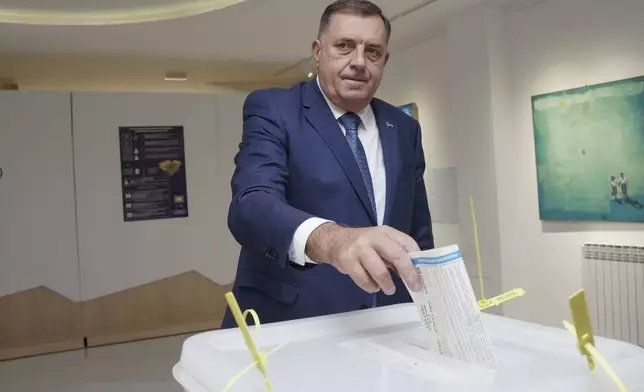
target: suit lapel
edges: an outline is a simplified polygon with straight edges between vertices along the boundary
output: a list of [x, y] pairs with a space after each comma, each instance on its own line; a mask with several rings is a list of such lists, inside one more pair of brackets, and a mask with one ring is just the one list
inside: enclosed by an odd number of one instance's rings
[[372, 210], [367, 191], [359, 169], [353, 154], [338, 123], [325, 100], [314, 79], [304, 85], [303, 97], [304, 115], [307, 120], [320, 135], [328, 146], [334, 155], [346, 174], [368, 213], [373, 223], [376, 224], [377, 220]]
[[375, 99], [372, 102], [372, 106], [377, 123], [382, 147], [386, 174], [386, 202], [384, 220], [384, 224], [389, 224], [391, 220], [391, 216], [394, 203], [394, 198], [398, 180], [398, 174], [400, 166], [401, 158], [399, 154], [399, 137], [397, 125], [387, 114], [387, 108], [379, 100]]

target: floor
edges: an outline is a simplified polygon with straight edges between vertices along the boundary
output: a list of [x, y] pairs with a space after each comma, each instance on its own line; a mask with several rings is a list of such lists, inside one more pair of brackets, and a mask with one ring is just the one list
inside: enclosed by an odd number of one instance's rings
[[189, 335], [171, 337], [134, 342], [20, 359], [0, 362], [0, 391], [7, 392], [183, 392], [182, 388], [173, 380], [172, 368], [179, 360], [182, 343]]

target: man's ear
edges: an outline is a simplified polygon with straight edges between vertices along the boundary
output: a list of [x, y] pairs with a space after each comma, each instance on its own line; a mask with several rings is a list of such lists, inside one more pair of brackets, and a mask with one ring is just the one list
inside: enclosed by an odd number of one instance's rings
[[321, 50], [321, 44], [320, 40], [314, 40], [312, 44], [312, 55], [315, 60], [316, 60], [316, 64], [318, 63], [319, 59], [319, 54]]

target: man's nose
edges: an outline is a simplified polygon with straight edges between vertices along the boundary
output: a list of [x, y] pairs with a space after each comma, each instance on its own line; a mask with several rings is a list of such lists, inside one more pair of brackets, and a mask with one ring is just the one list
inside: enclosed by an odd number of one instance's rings
[[365, 68], [366, 64], [365, 53], [364, 47], [362, 45], [358, 45], [356, 49], [355, 51], [354, 49], [353, 55], [351, 61], [351, 66], [355, 68], [361, 69]]

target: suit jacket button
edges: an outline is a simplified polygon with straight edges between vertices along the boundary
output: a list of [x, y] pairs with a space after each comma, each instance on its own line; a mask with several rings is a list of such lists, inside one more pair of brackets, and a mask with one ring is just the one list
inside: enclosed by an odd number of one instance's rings
[[266, 247], [264, 251], [264, 255], [271, 259], [276, 259], [277, 257], [277, 252], [273, 249], [269, 247]]

